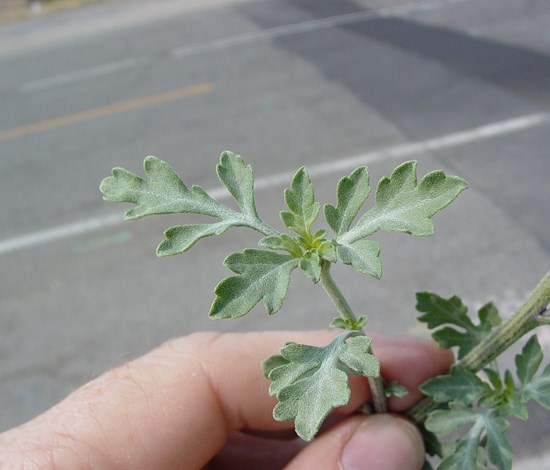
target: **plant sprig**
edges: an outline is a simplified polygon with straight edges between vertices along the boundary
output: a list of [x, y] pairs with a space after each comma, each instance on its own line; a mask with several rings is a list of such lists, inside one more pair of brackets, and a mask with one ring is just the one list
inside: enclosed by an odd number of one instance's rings
[[422, 385], [421, 390], [438, 404], [437, 408], [428, 415], [425, 425], [428, 430], [440, 436], [444, 436], [466, 427], [468, 431], [452, 445], [438, 468], [442, 469], [474, 469], [478, 460], [492, 464], [500, 470], [509, 470], [512, 466], [513, 450], [504, 432], [511, 426], [507, 418], [512, 417], [524, 420], [528, 418], [527, 403], [532, 400], [545, 408], [550, 410], [550, 364], [542, 372], [536, 376], [542, 361], [542, 351], [536, 336], [532, 336], [515, 359], [517, 380], [514, 379], [512, 372], [508, 370], [501, 376], [496, 369], [489, 367], [484, 370], [484, 378], [458, 365], [454, 366], [449, 374], [432, 378]]
[[[151, 215], [189, 213], [207, 216], [217, 220], [209, 223], [180, 225], [167, 229], [156, 251], [159, 256], [179, 254], [186, 251], [202, 238], [221, 234], [233, 227], [248, 227], [260, 233], [259, 247], [228, 255], [223, 263], [234, 273], [217, 284], [209, 316], [216, 319], [235, 318], [248, 314], [258, 303], [263, 303], [268, 314], [274, 314], [280, 310], [288, 291], [293, 272], [300, 269], [314, 283], [321, 283], [339, 314], [329, 326], [343, 330], [330, 344], [322, 347], [290, 343], [282, 347], [280, 354], [268, 358], [263, 365], [265, 375], [272, 381], [269, 392], [279, 400], [273, 414], [275, 420], [294, 420], [296, 432], [305, 440], [313, 439], [330, 410], [348, 403], [350, 396], [348, 375], [366, 376], [372, 389], [374, 412], [385, 412], [387, 396], [404, 396], [408, 391], [396, 382], [386, 385], [380, 375], [380, 364], [373, 352], [372, 341], [365, 333], [366, 316], [356, 317], [330, 273], [331, 264], [342, 263], [372, 278], [380, 279], [382, 272], [379, 243], [367, 238], [379, 231], [401, 232], [421, 237], [434, 235], [433, 216], [452, 202], [468, 185], [463, 179], [437, 171], [430, 172], [417, 182], [416, 161], [405, 162], [377, 184], [374, 206], [359, 215], [370, 194], [370, 179], [367, 167], [357, 168], [338, 182], [335, 205], [325, 204], [323, 208], [315, 199], [313, 184], [305, 166], [296, 172], [284, 194], [287, 210], [280, 212], [281, 222], [291, 233], [282, 233], [261, 219], [255, 206], [253, 171], [240, 156], [230, 152], [223, 152], [216, 170], [219, 179], [236, 201], [239, 210], [234, 210], [211, 196], [199, 186], [187, 187], [169, 165], [155, 157], [147, 157], [144, 162], [146, 180], [122, 168], [116, 168], [100, 185], [105, 200], [136, 204], [124, 215], [129, 220]], [[469, 426], [469, 431], [454, 444], [455, 455], [444, 456], [439, 468], [475, 468], [464, 465], [484, 465], [489, 462], [501, 470], [510, 468], [512, 452], [504, 434], [509, 416], [526, 417], [525, 402], [534, 400], [549, 408], [550, 368], [536, 375], [543, 356], [537, 341], [532, 339], [516, 359], [518, 383], [508, 370], [502, 378], [496, 369], [481, 366], [478, 357], [488, 345], [495, 344], [497, 332], [507, 327], [492, 304], [487, 304], [478, 312], [479, 322], [473, 323], [459, 297], [444, 298], [426, 292], [417, 294], [418, 309], [424, 314], [418, 319], [436, 330], [432, 335], [443, 348], [456, 347], [461, 362], [446, 375], [434, 378], [421, 387], [428, 398], [408, 412], [424, 430], [428, 451], [442, 455], [437, 435], [444, 435], [463, 426]], [[524, 313], [513, 342], [534, 327], [549, 322], [542, 319], [539, 299], [536, 321], [531, 307]], [[328, 229], [313, 231], [313, 226], [322, 212]], [[475, 366], [485, 367], [485, 379], [478, 377]]]

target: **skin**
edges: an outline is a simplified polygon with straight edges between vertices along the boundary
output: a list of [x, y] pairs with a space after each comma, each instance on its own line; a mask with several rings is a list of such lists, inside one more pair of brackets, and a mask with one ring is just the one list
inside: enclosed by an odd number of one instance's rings
[[[371, 416], [352, 414], [370, 395], [366, 379], [351, 377], [352, 396], [349, 405], [336, 410], [315, 440], [307, 444], [294, 436], [292, 422], [275, 422], [271, 412], [277, 400], [267, 394], [269, 383], [263, 376], [259, 364], [267, 357], [277, 353], [285, 342], [292, 341], [320, 346], [328, 343], [335, 335], [335, 331], [311, 332], [261, 332], [238, 334], [199, 333], [168, 342], [144, 356], [106, 373], [72, 393], [65, 400], [31, 421], [0, 435], [0, 469], [189, 469], [309, 469], [313, 468], [353, 470], [363, 468], [374, 470], [419, 470], [423, 464], [424, 450], [420, 434], [414, 425], [392, 414]], [[429, 340], [373, 335], [373, 348], [382, 363], [382, 374], [388, 381], [397, 380], [410, 391], [406, 397], [389, 399], [389, 407], [392, 412], [403, 411], [421, 398], [416, 388], [428, 378], [448, 371], [453, 357]]]

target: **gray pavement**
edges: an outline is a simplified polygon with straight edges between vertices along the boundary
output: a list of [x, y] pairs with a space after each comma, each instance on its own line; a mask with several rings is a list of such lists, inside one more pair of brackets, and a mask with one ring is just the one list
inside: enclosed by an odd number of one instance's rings
[[[0, 431], [36, 415], [103, 370], [146, 351], [173, 336], [206, 329], [223, 331], [323, 327], [334, 314], [328, 300], [298, 272], [282, 311], [270, 319], [260, 307], [240, 320], [213, 322], [206, 318], [214, 285], [228, 273], [221, 263], [227, 253], [257, 244], [254, 233], [231, 231], [218, 240], [203, 240], [186, 255], [158, 260], [153, 251], [173, 217], [122, 223], [123, 207], [102, 202], [97, 186], [114, 165], [140, 172], [143, 157], [152, 153], [171, 163], [187, 183], [218, 189], [214, 168], [221, 150], [230, 149], [245, 156], [263, 185], [256, 194], [260, 213], [277, 227], [286, 175], [305, 163], [311, 171], [319, 201], [334, 203], [336, 181], [358, 164], [368, 164], [375, 182], [404, 159], [416, 158], [421, 174], [440, 168], [469, 180], [471, 188], [436, 219], [436, 237], [418, 240], [399, 234], [380, 235], [385, 277], [377, 282], [335, 265], [334, 274], [357, 311], [368, 313], [372, 329], [419, 335], [426, 334], [415, 323], [414, 292], [429, 289], [445, 295], [459, 294], [476, 307], [492, 298], [506, 314], [513, 310], [550, 266], [549, 176], [550, 172], [550, 9], [546, 0], [365, 1], [235, 1], [183, 2], [110, 2], [23, 23], [0, 26], [0, 301]], [[533, 421], [510, 430], [521, 459], [548, 452], [549, 417], [533, 409]], [[550, 332], [542, 331], [541, 339], [550, 354]]]

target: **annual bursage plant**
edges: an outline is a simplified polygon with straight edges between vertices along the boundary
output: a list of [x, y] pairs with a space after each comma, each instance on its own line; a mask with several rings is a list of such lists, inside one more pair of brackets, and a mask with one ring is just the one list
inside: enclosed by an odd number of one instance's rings
[[[386, 412], [386, 398], [405, 395], [408, 391], [397, 382], [386, 383], [380, 374], [380, 364], [372, 349], [372, 340], [365, 334], [366, 316], [356, 317], [329, 271], [332, 264], [343, 263], [368, 276], [379, 279], [382, 273], [379, 243], [368, 238], [379, 231], [401, 232], [420, 237], [434, 235], [432, 216], [450, 204], [468, 185], [463, 179], [437, 171], [430, 172], [418, 182], [415, 161], [405, 162], [378, 182], [374, 204], [356, 220], [371, 191], [367, 167], [359, 167], [338, 182], [335, 206], [326, 203], [322, 212], [330, 230], [311, 231], [321, 211], [321, 205], [315, 201], [312, 183], [305, 166], [297, 171], [283, 195], [288, 209], [280, 213], [281, 221], [292, 233], [281, 233], [260, 218], [255, 207], [253, 171], [240, 156], [224, 151], [216, 168], [218, 178], [236, 200], [239, 210], [235, 210], [215, 199], [199, 186], [187, 187], [169, 165], [156, 157], [147, 157], [144, 162], [147, 180], [121, 168], [114, 168], [111, 176], [103, 180], [100, 188], [105, 200], [136, 204], [124, 214], [126, 219], [138, 219], [150, 215], [188, 213], [211, 216], [215, 222], [174, 226], [166, 230], [157, 250], [159, 256], [175, 255], [186, 251], [202, 238], [222, 234], [231, 227], [248, 227], [260, 233], [259, 247], [229, 254], [223, 263], [235, 274], [217, 284], [209, 316], [215, 319], [237, 318], [246, 314], [261, 301], [270, 315], [281, 309], [294, 270], [301, 269], [312, 282], [321, 284], [340, 314], [329, 325], [341, 331], [330, 344], [322, 347], [292, 343], [283, 346], [279, 354], [266, 359], [263, 365], [264, 374], [271, 382], [268, 392], [279, 400], [273, 411], [274, 420], [294, 420], [296, 433], [305, 440], [312, 440], [330, 411], [349, 402], [348, 375], [367, 376], [374, 402], [361, 408], [363, 412]], [[510, 417], [527, 419], [527, 403], [532, 400], [550, 409], [550, 365], [540, 371], [542, 351], [536, 336], [530, 338], [515, 359], [516, 372], [499, 372], [496, 360], [500, 354], [534, 328], [550, 323], [546, 309], [550, 295], [550, 277], [547, 273], [520, 310], [504, 322], [492, 302], [480, 308], [475, 324], [459, 297], [443, 298], [431, 292], [417, 293], [417, 309], [423, 314], [417, 319], [426, 324], [441, 347], [456, 348], [457, 362], [448, 374], [432, 378], [420, 387], [426, 397], [405, 413], [423, 432], [428, 454], [439, 457], [438, 469], [511, 469], [513, 450], [505, 434]], [[440, 438], [450, 434], [451, 438], [442, 443]], [[433, 468], [427, 460], [424, 468]]]

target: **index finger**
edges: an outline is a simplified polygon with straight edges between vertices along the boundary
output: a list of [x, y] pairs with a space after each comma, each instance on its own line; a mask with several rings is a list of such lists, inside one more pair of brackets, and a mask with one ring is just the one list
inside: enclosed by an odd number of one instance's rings
[[[242, 429], [271, 430], [292, 428], [293, 422], [275, 422], [271, 414], [276, 400], [267, 393], [269, 384], [262, 374], [259, 363], [270, 355], [276, 354], [285, 342], [292, 341], [315, 345], [325, 345], [336, 335], [335, 331], [311, 332], [273, 332], [234, 334], [201, 333], [171, 341], [142, 357], [107, 373], [73, 393], [66, 400], [31, 422], [0, 437], [0, 445], [16, 441], [18, 448], [37, 453], [40, 458], [56, 454], [55, 461], [66, 463], [67, 468], [81, 468], [84, 460], [92, 468], [199, 468], [206, 464], [223, 445], [229, 433]], [[431, 376], [447, 370], [452, 359], [432, 342], [418, 339], [374, 336], [373, 347], [383, 365], [382, 372], [392, 379], [397, 379], [410, 390], [410, 394], [395, 405], [402, 409], [421, 397], [416, 387]], [[370, 393], [366, 381], [355, 378], [351, 381], [352, 397], [349, 405], [340, 412], [350, 411], [369, 399]]]

